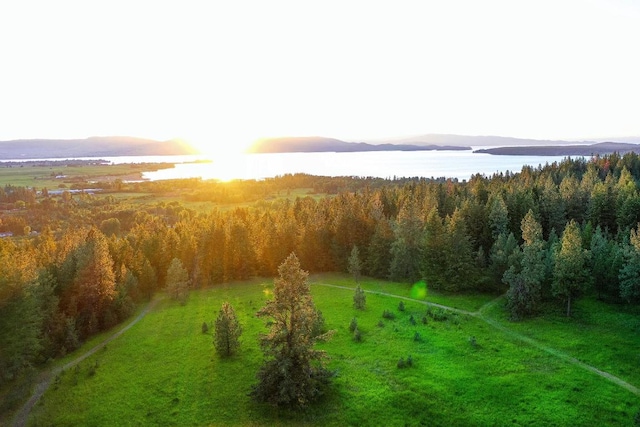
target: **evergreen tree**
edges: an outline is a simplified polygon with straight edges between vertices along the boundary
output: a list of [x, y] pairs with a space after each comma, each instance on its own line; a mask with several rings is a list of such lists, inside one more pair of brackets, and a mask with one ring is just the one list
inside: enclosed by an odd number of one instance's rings
[[521, 228], [524, 241], [519, 261], [511, 265], [504, 275], [503, 281], [510, 286], [507, 295], [507, 306], [510, 312], [511, 318], [516, 320], [535, 313], [541, 300], [542, 292], [541, 286], [545, 277], [546, 265], [546, 252], [542, 235], [542, 227], [536, 220], [531, 209], [522, 220]]
[[73, 285], [73, 295], [72, 300], [76, 300], [77, 322], [82, 338], [86, 337], [98, 331], [104, 324], [104, 316], [108, 307], [116, 296], [116, 288], [115, 275], [113, 269], [113, 261], [109, 253], [107, 241], [100, 231], [94, 228], [89, 231], [85, 243], [76, 252], [76, 272]]
[[624, 252], [624, 263], [619, 273], [620, 291], [620, 297], [628, 302], [637, 301], [640, 297], [640, 236], [637, 230], [631, 230], [629, 244], [625, 245]]
[[189, 278], [186, 270], [179, 259], [174, 258], [171, 262], [167, 271], [166, 281], [167, 283], [167, 290], [172, 298], [183, 304], [185, 303], [188, 296]]
[[217, 352], [222, 356], [229, 356], [236, 352], [240, 345], [239, 338], [242, 332], [242, 328], [238, 321], [237, 317], [233, 308], [230, 303], [224, 302], [220, 310], [217, 318], [215, 322], [214, 343]]
[[593, 235], [590, 244], [590, 250], [592, 259], [591, 266], [591, 274], [597, 295], [600, 299], [606, 297], [611, 298], [615, 298], [619, 297], [620, 284], [619, 279], [619, 273], [623, 267], [623, 257], [622, 252], [618, 243], [608, 238], [598, 225]]
[[393, 280], [397, 280], [408, 281], [413, 283], [420, 279], [421, 275], [421, 263], [423, 251], [423, 225], [417, 204], [414, 200], [411, 199], [405, 202], [398, 215], [394, 228], [394, 233], [395, 239], [391, 246], [391, 253], [390, 276]]
[[278, 267], [279, 277], [274, 280], [274, 299], [269, 301], [257, 312], [258, 317], [269, 317], [271, 325], [269, 333], [261, 337], [261, 347], [267, 359], [257, 374], [258, 381], [251, 393], [257, 400], [270, 403], [277, 406], [291, 406], [304, 407], [319, 397], [328, 384], [332, 374], [321, 364], [325, 356], [324, 352], [312, 349], [317, 340], [329, 338], [330, 332], [314, 338], [313, 331], [317, 316], [317, 312], [313, 303], [307, 278], [309, 274], [300, 268], [298, 258], [293, 253]]
[[585, 290], [590, 281], [589, 268], [588, 262], [590, 257], [588, 252], [582, 248], [582, 240], [580, 230], [575, 221], [570, 221], [563, 233], [560, 243], [560, 247], [555, 256], [554, 271], [552, 289], [554, 296], [559, 297], [567, 302], [567, 317], [571, 317], [571, 306], [572, 302], [580, 293]]
[[509, 222], [507, 206], [502, 196], [498, 195], [492, 198], [489, 214], [489, 226], [491, 230], [493, 239], [497, 239], [501, 235], [507, 235]]
[[360, 280], [361, 272], [361, 265], [359, 252], [358, 247], [354, 245], [351, 252], [350, 256], [348, 260], [348, 269], [349, 273], [353, 275], [355, 282], [359, 284]]
[[354, 307], [359, 310], [364, 310], [366, 305], [366, 297], [365, 293], [360, 286], [361, 285], [358, 285], [355, 290], [354, 296], [353, 299], [354, 303]]

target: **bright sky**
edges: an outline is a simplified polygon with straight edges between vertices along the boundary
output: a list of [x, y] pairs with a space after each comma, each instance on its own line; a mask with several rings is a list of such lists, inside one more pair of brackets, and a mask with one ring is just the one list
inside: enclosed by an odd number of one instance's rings
[[27, 138], [82, 138], [95, 135], [124, 135], [164, 139], [182, 137], [199, 145], [214, 144], [218, 149], [243, 147], [260, 136], [299, 136], [318, 135], [353, 140], [435, 133], [508, 136], [549, 139], [640, 135], [640, 2], [629, 0], [533, 0], [354, 1], [350, 0], [293, 1], [159, 1], [155, 0], [55, 1], [8, 0], [0, 2], [0, 140]]

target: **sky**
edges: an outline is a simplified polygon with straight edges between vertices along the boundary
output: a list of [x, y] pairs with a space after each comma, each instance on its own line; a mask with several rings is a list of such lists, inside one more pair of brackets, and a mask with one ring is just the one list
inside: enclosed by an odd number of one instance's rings
[[159, 139], [183, 138], [201, 147], [231, 150], [246, 146], [256, 138], [274, 136], [325, 136], [354, 141], [435, 133], [507, 136], [542, 139], [572, 139], [640, 135], [640, 3], [633, 0], [519, 0], [365, 1], [350, 0], [296, 1], [163, 1], [159, 0], [53, 1], [7, 0], [0, 2], [0, 140], [36, 138], [82, 138], [90, 136], [126, 135]]

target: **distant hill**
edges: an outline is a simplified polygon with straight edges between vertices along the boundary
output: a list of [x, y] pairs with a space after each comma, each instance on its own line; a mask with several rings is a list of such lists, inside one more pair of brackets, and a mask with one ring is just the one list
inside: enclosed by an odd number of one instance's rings
[[586, 156], [610, 154], [616, 152], [622, 154], [632, 152], [640, 153], [640, 145], [615, 142], [604, 142], [588, 145], [537, 146], [505, 147], [500, 147], [476, 150], [474, 153], [484, 153], [498, 155], [526, 155], [549, 156]]
[[253, 153], [275, 153], [298, 152], [355, 152], [378, 151], [415, 151], [438, 150], [471, 150], [470, 146], [450, 146], [428, 145], [400, 144], [392, 144], [388, 143], [380, 144], [373, 144], [361, 142], [347, 142], [337, 139], [321, 137], [281, 137], [279, 138], [271, 138], [258, 140], [249, 148], [248, 152]]
[[116, 136], [114, 137], [92, 137], [84, 139], [28, 139], [22, 140], [0, 141], [0, 159], [64, 158], [85, 157], [145, 156], [158, 155], [178, 155], [195, 154], [199, 152], [187, 143], [179, 140], [159, 141], [148, 139], [129, 137]]
[[567, 145], [591, 143], [595, 141], [575, 141], [527, 139], [497, 136], [475, 136], [444, 134], [427, 134], [409, 137], [368, 140], [366, 142], [373, 144], [409, 144], [421, 146], [437, 145], [452, 146], [534, 146], [559, 145]]

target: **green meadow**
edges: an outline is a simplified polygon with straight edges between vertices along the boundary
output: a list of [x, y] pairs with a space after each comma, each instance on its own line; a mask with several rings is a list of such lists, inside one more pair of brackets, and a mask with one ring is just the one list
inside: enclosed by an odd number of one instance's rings
[[[325, 425], [444, 426], [533, 425], [566, 426], [589, 425], [631, 425], [640, 405], [637, 396], [604, 378], [526, 343], [490, 325], [478, 316], [456, 314], [429, 307], [422, 302], [369, 293], [365, 311], [353, 309], [353, 290], [321, 285], [354, 286], [353, 280], [343, 275], [321, 275], [310, 278], [315, 304], [323, 312], [327, 328], [335, 330], [334, 338], [318, 346], [329, 355], [327, 366], [336, 373], [332, 386], [321, 401], [304, 411], [283, 410], [256, 403], [248, 395], [262, 360], [257, 337], [267, 331], [263, 321], [254, 314], [271, 296], [272, 280], [254, 280], [192, 291], [185, 306], [165, 297], [137, 324], [96, 354], [58, 376], [32, 412], [28, 425]], [[637, 314], [608, 312], [599, 302], [585, 300], [577, 312], [586, 314], [598, 304], [598, 316], [583, 315], [576, 320], [511, 323], [501, 318], [500, 302], [489, 305], [483, 315], [492, 317], [508, 328], [617, 375], [636, 386], [640, 381], [636, 372], [629, 372], [638, 361], [638, 334], [628, 339], [629, 328], [612, 327], [637, 319]], [[212, 324], [223, 301], [231, 302], [244, 329], [240, 354], [222, 360], [214, 351], [211, 332], [203, 334], [202, 323]], [[428, 291], [425, 300], [474, 312], [494, 300], [496, 295], [446, 295]], [[365, 279], [361, 285], [367, 290], [411, 297], [410, 285]], [[363, 341], [355, 343], [348, 324], [356, 316]], [[74, 353], [78, 356], [97, 343], [95, 339]], [[399, 359], [414, 361], [412, 367], [398, 368]], [[382, 318], [384, 310], [394, 313], [395, 319]], [[399, 311], [399, 302], [404, 301], [405, 311]], [[599, 348], [611, 349], [600, 356]]]

